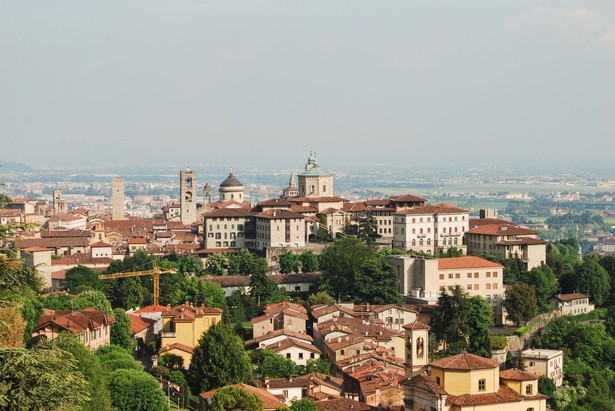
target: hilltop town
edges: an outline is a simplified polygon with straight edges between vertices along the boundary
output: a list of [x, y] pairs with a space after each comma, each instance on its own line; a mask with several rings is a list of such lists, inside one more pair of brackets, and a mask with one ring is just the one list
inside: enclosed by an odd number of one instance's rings
[[[464, 208], [459, 201], [434, 201], [409, 192], [387, 196], [347, 199], [336, 192], [336, 176], [321, 165], [315, 153], [310, 153], [301, 172], [289, 172], [287, 185], [274, 196], [252, 202], [244, 184], [249, 178], [231, 170], [219, 184], [199, 183], [197, 172], [188, 167], [179, 171], [178, 201], [151, 202], [160, 208], [152, 215], [140, 216], [128, 211], [124, 177], [112, 177], [107, 200], [95, 206], [69, 201], [60, 188], [54, 188], [51, 199], [2, 197], [0, 212], [1, 381], [0, 404], [11, 409], [30, 403], [32, 409], [63, 407], [69, 409], [169, 409], [219, 409], [243, 404], [241, 409], [346, 410], [446, 410], [485, 409], [528, 410], [607, 409], [615, 403], [612, 396], [615, 337], [615, 257], [610, 247], [609, 226], [593, 218], [589, 234], [603, 236], [603, 246], [583, 252], [577, 237], [550, 238], [542, 225], [493, 208]], [[559, 200], [578, 203], [580, 195]]]

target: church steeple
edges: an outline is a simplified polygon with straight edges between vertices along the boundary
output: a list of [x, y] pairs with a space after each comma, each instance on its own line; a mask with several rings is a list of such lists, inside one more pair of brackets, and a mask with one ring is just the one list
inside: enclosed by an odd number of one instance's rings
[[294, 171], [292, 171], [289, 179], [289, 183], [287, 187], [283, 190], [281, 197], [282, 198], [286, 198], [286, 199], [298, 196], [299, 195], [299, 191], [297, 186], [295, 182], [295, 175]]

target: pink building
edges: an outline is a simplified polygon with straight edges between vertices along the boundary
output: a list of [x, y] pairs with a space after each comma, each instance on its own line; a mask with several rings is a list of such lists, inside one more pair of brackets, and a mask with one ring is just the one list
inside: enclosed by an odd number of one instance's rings
[[115, 321], [114, 317], [109, 316], [104, 313], [93, 308], [76, 311], [66, 310], [45, 310], [39, 319], [37, 327], [33, 330], [32, 337], [43, 335], [50, 339], [57, 337], [61, 331], [68, 331], [78, 336], [80, 340], [85, 346], [91, 350], [95, 350], [99, 347], [110, 344], [110, 330], [111, 326]]

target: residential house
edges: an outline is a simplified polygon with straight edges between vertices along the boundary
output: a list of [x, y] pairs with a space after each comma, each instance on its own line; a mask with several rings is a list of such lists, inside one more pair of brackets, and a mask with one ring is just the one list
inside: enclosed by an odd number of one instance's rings
[[172, 308], [168, 306], [166, 311], [162, 313], [163, 329], [161, 336], [161, 347], [159, 353], [161, 355], [169, 353], [181, 356], [184, 360], [184, 366], [188, 367], [191, 361], [193, 350], [198, 344], [200, 337], [213, 325], [221, 321], [223, 310], [218, 308], [206, 307], [202, 305], [198, 307], [191, 304], [183, 304]]
[[290, 404], [291, 400], [305, 398], [309, 398], [318, 401], [325, 399], [339, 397], [341, 396], [343, 379], [314, 372], [299, 377], [281, 378], [272, 379], [266, 378], [263, 383], [263, 387], [269, 392], [279, 398], [283, 398], [286, 403]]
[[521, 352], [521, 359], [523, 360], [526, 370], [540, 376], [545, 376], [553, 380], [557, 388], [562, 387], [563, 381], [563, 364], [564, 358], [562, 350], [534, 349], [529, 349]]
[[275, 330], [284, 329], [300, 333], [306, 333], [306, 322], [308, 318], [306, 309], [302, 306], [298, 304], [286, 302], [267, 305], [264, 309], [264, 314], [251, 320], [253, 328], [253, 337], [257, 338]]
[[[276, 396], [264, 389], [255, 387], [244, 383], [239, 383], [234, 385], [235, 386], [243, 389], [252, 394], [254, 394], [263, 400], [263, 411], [275, 411], [279, 407], [286, 407], [287, 405]], [[202, 404], [204, 405], [204, 410], [207, 411], [210, 409], [213, 397], [218, 389], [208, 391], [199, 394], [202, 400]]]
[[550, 299], [549, 302], [556, 307], [555, 308], [561, 312], [561, 315], [576, 315], [588, 313], [594, 311], [595, 305], [590, 303], [590, 297], [591, 296], [579, 293], [572, 293], [570, 294], [559, 294]]
[[93, 308], [89, 308], [82, 310], [45, 310], [40, 317], [37, 325], [32, 332], [32, 337], [44, 336], [48, 339], [52, 339], [58, 336], [60, 332], [67, 331], [75, 334], [84, 345], [91, 350], [110, 344], [110, 333], [111, 325], [115, 322], [114, 318], [104, 313]]

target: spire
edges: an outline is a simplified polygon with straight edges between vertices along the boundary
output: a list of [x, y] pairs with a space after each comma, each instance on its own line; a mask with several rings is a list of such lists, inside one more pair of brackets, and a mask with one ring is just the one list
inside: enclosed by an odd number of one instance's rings
[[294, 169], [291, 173], [289, 181], [289, 187], [294, 187], [295, 183], [295, 174]]
[[232, 163], [229, 168], [230, 172], [230, 175], [234, 174], [233, 173]]

